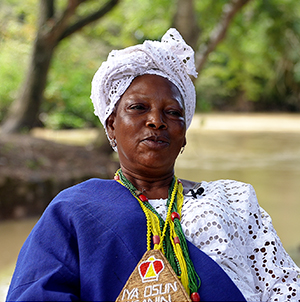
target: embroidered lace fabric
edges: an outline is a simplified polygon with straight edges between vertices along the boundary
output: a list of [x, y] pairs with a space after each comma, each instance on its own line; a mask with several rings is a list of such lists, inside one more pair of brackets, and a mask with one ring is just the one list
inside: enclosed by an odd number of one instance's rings
[[[255, 192], [251, 185], [231, 180], [221, 180], [212, 182], [201, 182], [205, 192], [196, 198], [189, 194], [185, 196], [182, 212], [182, 227], [187, 239], [217, 262], [233, 281], [244, 295], [247, 301], [300, 301], [300, 270], [286, 252], [272, 225], [271, 218], [258, 204]], [[162, 216], [165, 220], [166, 212], [165, 199], [149, 201]]]
[[197, 77], [194, 60], [194, 52], [192, 48], [187, 45], [179, 33], [176, 29], [170, 28], [162, 38], [162, 42], [156, 41], [146, 41], [142, 44], [129, 47], [122, 50], [112, 50], [108, 57], [107, 61], [103, 62], [92, 80], [92, 87], [91, 98], [94, 105], [95, 113], [99, 118], [106, 131], [106, 121], [113, 111], [117, 102], [129, 86], [135, 77], [145, 74], [154, 74], [165, 77], [178, 87], [183, 99], [185, 109], [186, 127], [188, 128], [191, 122], [195, 109], [196, 97], [194, 85], [189, 76], [190, 75]]

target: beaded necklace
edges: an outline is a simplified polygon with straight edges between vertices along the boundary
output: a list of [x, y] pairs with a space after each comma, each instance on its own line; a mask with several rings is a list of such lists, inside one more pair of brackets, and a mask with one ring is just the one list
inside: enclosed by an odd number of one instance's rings
[[147, 251], [151, 250], [151, 236], [152, 234], [153, 249], [161, 250], [169, 262], [172, 268], [180, 280], [186, 291], [191, 297], [192, 301], [200, 301], [200, 297], [197, 292], [201, 284], [201, 280], [195, 270], [192, 262], [190, 258], [187, 243], [181, 227], [180, 218], [181, 210], [183, 202], [183, 187], [180, 181], [174, 175], [173, 180], [168, 192], [168, 197], [167, 204], [168, 210], [165, 222], [148, 201], [147, 197], [134, 187], [132, 183], [124, 176], [120, 168], [116, 173], [114, 179], [127, 188], [138, 201], [147, 219]]

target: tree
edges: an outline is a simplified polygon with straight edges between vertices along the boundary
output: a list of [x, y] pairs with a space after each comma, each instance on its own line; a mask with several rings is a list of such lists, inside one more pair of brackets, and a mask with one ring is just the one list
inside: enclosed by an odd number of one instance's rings
[[[298, 12], [300, 7], [299, 2], [294, 0], [266, 0], [264, 1], [250, 1], [242, 12], [238, 13], [231, 22], [230, 29], [227, 33], [226, 37], [210, 55], [205, 65], [201, 70], [201, 79], [196, 82], [198, 109], [208, 111], [213, 110], [254, 111], [300, 111], [299, 87], [300, 79], [300, 58], [299, 54], [300, 32]], [[213, 19], [215, 15], [211, 14], [209, 18]]]
[[[107, 50], [114, 48], [122, 48], [137, 43], [141, 43], [146, 39], [159, 39], [169, 26], [175, 26], [186, 40], [196, 50], [196, 60], [199, 73], [210, 54], [223, 39], [234, 17], [244, 5], [251, 0], [232, 0], [226, 4], [222, 1], [215, 1], [207, 0], [198, 2], [193, 0], [155, 0], [151, 1], [139, 0], [123, 0], [114, 11], [95, 27], [85, 27], [84, 34], [90, 36], [97, 44], [106, 45]], [[85, 0], [69, 0], [68, 4], [64, 11], [60, 12], [54, 4], [54, 0], [40, 0], [40, 18], [36, 37], [33, 47], [30, 65], [24, 82], [19, 91], [19, 95], [12, 104], [2, 126], [2, 132], [11, 133], [34, 127], [37, 123], [41, 109], [41, 103], [46, 104], [43, 100], [50, 65], [55, 51], [60, 42], [88, 24], [102, 17], [117, 4], [118, 0], [110, 0], [103, 6], [99, 8], [96, 2]], [[82, 17], [79, 12], [78, 7], [86, 9], [88, 2], [95, 4], [93, 13], [87, 13]], [[61, 116], [66, 118], [65, 111], [60, 111]], [[101, 35], [102, 44], [96, 41]], [[49, 107], [45, 106], [45, 112], [49, 113]], [[68, 93], [72, 99], [73, 92]], [[56, 66], [63, 64], [59, 62]], [[74, 114], [74, 110], [70, 115]]]
[[198, 25], [196, 15], [195, 16], [194, 0], [178, 0], [177, 5], [177, 9], [173, 20], [173, 24], [180, 32], [188, 44], [192, 46], [194, 50], [199, 43], [200, 45], [199, 49], [196, 53], [196, 68], [199, 74], [200, 73], [209, 55], [225, 37], [230, 24], [235, 15], [251, 0], [232, 0], [224, 5], [222, 9], [222, 13], [219, 22], [215, 26], [210, 35], [206, 43], [202, 42], [198, 42], [201, 41], [200, 29]]
[[235, 15], [241, 10], [243, 6], [247, 4], [251, 0], [233, 0], [226, 4], [225, 4], [222, 10], [222, 14], [220, 20], [215, 27], [211, 33], [207, 43], [201, 45], [199, 49], [196, 54], [196, 61], [197, 71], [200, 73], [204, 65], [207, 60], [209, 54], [214, 51], [217, 46], [225, 37], [230, 24]]
[[184, 38], [188, 45], [190, 45], [194, 50], [197, 47], [200, 35], [200, 27], [199, 27], [194, 5], [194, 0], [178, 0], [177, 3], [176, 12], [174, 16], [173, 21], [172, 27], [175, 27], [181, 34]]
[[58, 10], [53, 0], [40, 0], [39, 23], [36, 38], [33, 47], [30, 63], [25, 80], [20, 89], [19, 95], [13, 103], [7, 117], [2, 126], [2, 133], [11, 133], [20, 131], [25, 128], [30, 129], [35, 125], [38, 118], [39, 109], [43, 99], [43, 94], [47, 81], [47, 77], [52, 58], [56, 48], [61, 41], [83, 28], [85, 26], [101, 18], [116, 6], [119, 0], [110, 0], [103, 5], [83, 16], [78, 15], [78, 8], [89, 0], [69, 0], [63, 12]]

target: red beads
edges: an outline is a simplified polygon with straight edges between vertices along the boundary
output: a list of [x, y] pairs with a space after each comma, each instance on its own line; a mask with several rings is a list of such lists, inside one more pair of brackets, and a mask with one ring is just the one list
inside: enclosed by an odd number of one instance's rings
[[194, 302], [199, 302], [200, 300], [200, 295], [196, 292], [195, 292], [191, 294], [191, 300]]
[[155, 244], [159, 244], [160, 243], [160, 239], [159, 235], [154, 235], [153, 238], [153, 242], [154, 246]]
[[145, 195], [141, 194], [138, 196], [139, 198], [142, 202], [147, 202], [148, 200], [148, 199]]
[[176, 212], [174, 212], [171, 214], [171, 218], [173, 222], [175, 218], [180, 219], [180, 215]]
[[121, 180], [120, 179], [119, 175], [115, 175], [114, 178], [114, 180], [119, 181], [117, 180]]
[[180, 244], [180, 240], [179, 237], [174, 237], [174, 243], [176, 244]]

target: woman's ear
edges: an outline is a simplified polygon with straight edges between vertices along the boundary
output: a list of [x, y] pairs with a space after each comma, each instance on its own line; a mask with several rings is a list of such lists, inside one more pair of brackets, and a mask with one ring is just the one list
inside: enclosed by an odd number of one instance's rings
[[108, 135], [111, 140], [115, 138], [115, 118], [116, 116], [114, 111], [107, 119], [106, 123], [106, 127]]

